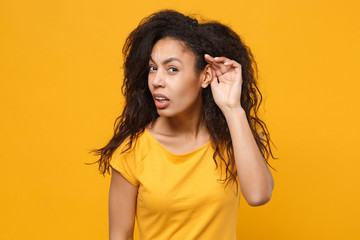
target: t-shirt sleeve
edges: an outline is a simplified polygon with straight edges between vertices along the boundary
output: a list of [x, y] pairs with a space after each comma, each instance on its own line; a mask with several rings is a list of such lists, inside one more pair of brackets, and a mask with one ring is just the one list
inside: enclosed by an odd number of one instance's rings
[[112, 156], [110, 161], [110, 165], [116, 170], [122, 174], [122, 176], [126, 178], [129, 182], [135, 186], [139, 186], [139, 182], [137, 178], [136, 172], [136, 168], [137, 164], [135, 154], [133, 149], [130, 149], [125, 152], [121, 152], [123, 151], [122, 145], [120, 145], [114, 152]]

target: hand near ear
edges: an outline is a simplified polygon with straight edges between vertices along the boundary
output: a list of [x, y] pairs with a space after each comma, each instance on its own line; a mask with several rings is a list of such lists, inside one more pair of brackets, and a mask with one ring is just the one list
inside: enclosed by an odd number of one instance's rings
[[222, 111], [235, 108], [241, 107], [240, 101], [242, 82], [242, 71], [241, 66], [238, 62], [229, 59], [225, 57], [213, 57], [205, 53], [205, 60], [211, 65], [213, 74], [213, 79], [211, 83], [211, 89], [215, 102]]

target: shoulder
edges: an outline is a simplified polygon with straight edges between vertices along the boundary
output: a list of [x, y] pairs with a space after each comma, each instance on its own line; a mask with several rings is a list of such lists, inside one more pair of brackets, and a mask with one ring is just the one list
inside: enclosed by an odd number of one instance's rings
[[139, 165], [144, 159], [150, 151], [149, 150], [150, 148], [147, 143], [146, 134], [143, 132], [139, 132], [138, 136], [132, 140], [130, 136], [125, 139], [115, 150], [112, 155], [110, 162], [110, 165], [120, 172], [123, 170], [122, 172], [126, 174], [126, 171], [128, 171], [128, 176], [136, 174], [133, 171], [135, 171]]
[[116, 154], [121, 155], [126, 155], [133, 158], [140, 159], [144, 158], [145, 156], [149, 151], [151, 147], [150, 144], [151, 146], [150, 140], [145, 129], [143, 131], [139, 131], [139, 132], [135, 138], [132, 141], [130, 136], [127, 137], [119, 146], [116, 150]]

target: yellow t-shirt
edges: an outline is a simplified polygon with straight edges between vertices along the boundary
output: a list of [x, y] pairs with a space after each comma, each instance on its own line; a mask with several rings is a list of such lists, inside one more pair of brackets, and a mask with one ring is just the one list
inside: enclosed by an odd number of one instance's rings
[[129, 182], [138, 187], [138, 192], [136, 210], [136, 218], [139, 230], [140, 240], [189, 240], [193, 239], [200, 240], [236, 240], [236, 232], [237, 214], [240, 201], [240, 191], [238, 183], [238, 190], [234, 181], [225, 188], [225, 183], [216, 180], [225, 178], [225, 167], [222, 167], [222, 176], [220, 166], [215, 170], [216, 165], [213, 159], [214, 150], [210, 141], [201, 147], [189, 153], [180, 155], [171, 153], [162, 145], [146, 130], [146, 129], [138, 138], [135, 146], [127, 152], [121, 153], [125, 144], [121, 145], [114, 153], [110, 165], [121, 173]]

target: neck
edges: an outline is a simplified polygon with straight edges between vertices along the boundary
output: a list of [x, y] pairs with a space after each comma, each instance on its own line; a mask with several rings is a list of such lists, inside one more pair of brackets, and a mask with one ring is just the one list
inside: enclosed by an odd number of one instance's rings
[[[202, 104], [196, 104], [198, 107], [192, 109], [177, 116], [173, 117], [159, 117], [156, 121], [157, 129], [166, 135], [177, 135], [177, 136], [181, 135], [186, 138], [190, 138], [195, 139], [199, 136], [207, 133], [206, 125], [204, 119], [202, 112]], [[161, 131], [159, 128], [161, 125]]]
[[192, 136], [197, 136], [203, 131], [205, 126], [203, 117], [201, 111], [196, 114], [188, 114], [181, 116], [174, 117], [163, 119], [165, 120], [164, 122], [168, 127], [169, 132], [174, 134], [178, 134]]

